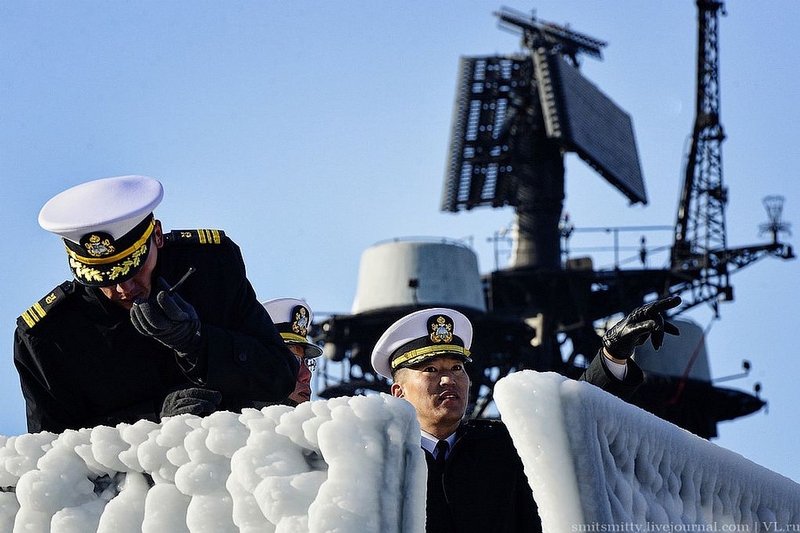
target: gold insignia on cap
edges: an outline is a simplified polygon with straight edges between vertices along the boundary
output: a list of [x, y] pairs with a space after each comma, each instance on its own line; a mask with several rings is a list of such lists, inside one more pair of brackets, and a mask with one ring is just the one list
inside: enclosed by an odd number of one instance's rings
[[428, 323], [431, 330], [430, 338], [433, 343], [448, 343], [452, 341], [453, 337], [453, 322], [448, 320], [450, 319], [444, 315], [440, 315]]
[[307, 337], [308, 325], [308, 312], [306, 308], [302, 306], [297, 306], [293, 311], [293, 320], [291, 326], [293, 332], [304, 337]]
[[93, 257], [103, 257], [115, 253], [115, 248], [112, 244], [110, 238], [104, 238], [96, 234], [92, 234], [84, 245], [89, 255]]
[[137, 268], [141, 263], [141, 259], [147, 252], [148, 248], [147, 243], [135, 251], [127, 258], [117, 264], [113, 265], [109, 271], [105, 272], [84, 263], [72, 257], [69, 257], [69, 262], [75, 276], [80, 279], [93, 283], [110, 283], [120, 277], [128, 274], [132, 268]]
[[133, 252], [129, 258], [116, 265], [114, 265], [108, 275], [109, 280], [114, 280], [121, 276], [124, 276], [128, 274], [131, 268], [136, 268], [140, 266], [142, 256], [146, 254], [148, 247], [145, 243], [141, 248]]
[[85, 280], [88, 282], [96, 282], [100, 283], [104, 281], [103, 274], [97, 269], [87, 265], [85, 265], [72, 257], [69, 257], [69, 264], [76, 278]]

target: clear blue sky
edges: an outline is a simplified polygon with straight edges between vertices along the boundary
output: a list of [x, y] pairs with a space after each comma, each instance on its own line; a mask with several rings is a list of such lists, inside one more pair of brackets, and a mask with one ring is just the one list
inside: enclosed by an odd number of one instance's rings
[[[482, 210], [454, 215], [439, 212], [459, 56], [518, 52], [519, 37], [498, 28], [493, 12], [502, 4], [484, 0], [425, 2], [153, 1], [57, 2], [10, 0], [0, 3], [0, 173], [5, 189], [0, 216], [9, 238], [1, 253], [7, 282], [0, 305], [0, 334], [8, 343], [1, 367], [0, 435], [24, 433], [24, 407], [10, 348], [17, 315], [70, 275], [61, 242], [38, 226], [36, 217], [45, 200], [66, 187], [91, 179], [130, 173], [150, 174], [165, 183], [166, 196], [157, 213], [167, 228], [217, 227], [225, 230], [242, 246], [251, 279], [260, 297], [295, 296], [306, 298], [318, 313], [350, 312], [361, 251], [378, 241], [401, 236], [430, 236], [472, 240], [485, 273], [495, 268], [489, 237], [512, 220], [509, 210]], [[567, 156], [567, 210], [577, 227], [674, 225], [688, 135], [692, 128], [695, 90], [696, 6], [692, 0], [621, 0], [614, 2], [543, 0], [533, 5], [509, 5], [608, 42], [602, 62], [585, 57], [581, 71], [632, 115], [651, 205], [634, 207], [575, 156]], [[771, 193], [786, 196], [785, 221], [798, 223], [800, 152], [796, 147], [798, 60], [795, 50], [800, 3], [784, 0], [766, 3], [730, 1], [720, 23], [720, 45], [724, 179], [730, 190], [727, 217], [729, 246], [760, 243], [757, 226], [767, 220], [760, 200]], [[800, 356], [796, 347], [797, 263], [766, 259], [733, 276], [737, 300], [722, 307], [721, 319], [712, 323], [708, 344], [713, 376], [736, 374], [745, 358], [754, 364], [751, 376], [725, 385], [749, 391], [758, 380], [770, 408], [721, 426], [716, 443], [800, 482], [800, 466], [792, 459], [800, 435], [797, 414]], [[704, 307], [688, 315], [706, 328], [712, 318]]]

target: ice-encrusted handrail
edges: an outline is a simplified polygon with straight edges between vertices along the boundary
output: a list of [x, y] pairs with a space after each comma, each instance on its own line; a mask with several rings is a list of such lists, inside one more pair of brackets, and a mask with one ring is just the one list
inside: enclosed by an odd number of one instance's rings
[[268, 531], [324, 531], [417, 533], [424, 530], [426, 471], [424, 455], [419, 445], [419, 428], [413, 408], [407, 402], [386, 395], [308, 402], [295, 408], [272, 406], [261, 410], [247, 409], [241, 415], [223, 411], [203, 418], [186, 415], [170, 418], [159, 424], [148, 421], [53, 434], [41, 433], [2, 438], [0, 442], [0, 531], [29, 532], [89, 531], [112, 532], [142, 531], [146, 533]]
[[539, 507], [545, 532], [592, 531], [776, 531], [800, 530], [800, 485], [733, 452], [715, 445], [586, 383], [567, 379], [557, 374], [522, 371], [503, 378], [495, 385], [495, 399], [499, 410], [518, 448]]
[[[202, 419], [187, 415], [166, 419], [161, 425], [146, 421], [56, 434], [40, 433], [0, 438], [0, 532], [128, 532], [160, 533], [199, 532], [341, 531], [349, 533], [418, 533], [424, 530], [426, 476], [424, 455], [419, 446], [419, 428], [413, 408], [405, 400], [375, 395], [308, 402], [295, 408], [277, 406], [237, 413], [219, 412]], [[724, 531], [726, 526], [745, 525], [748, 531], [800, 530], [800, 485], [632, 406], [588, 384], [572, 381], [556, 374], [521, 371], [501, 379], [494, 388], [497, 405], [523, 460], [546, 532], [595, 531]]]

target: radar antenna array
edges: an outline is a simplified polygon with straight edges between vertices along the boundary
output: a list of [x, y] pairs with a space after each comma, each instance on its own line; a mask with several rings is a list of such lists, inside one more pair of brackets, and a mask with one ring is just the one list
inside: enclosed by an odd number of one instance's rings
[[[606, 43], [562, 26], [505, 8], [495, 14], [501, 27], [521, 34], [526, 54], [462, 58], [441, 209], [452, 213], [479, 207], [513, 206], [515, 219], [511, 232], [515, 237], [510, 266], [482, 276], [485, 311], [464, 311], [474, 323], [476, 343], [470, 373], [473, 383], [468, 414], [482, 417], [491, 401], [494, 384], [505, 375], [523, 369], [558, 372], [576, 378], [583, 370], [582, 363], [598, 352], [603, 324], [655, 297], [681, 293], [684, 302], [674, 315], [708, 302], [718, 317], [718, 302], [734, 298], [729, 275], [763, 257], [794, 258], [791, 247], [778, 241], [790, 228], [782, 219], [782, 197], [764, 199], [769, 219], [760, 230], [772, 236], [772, 243], [736, 248], [727, 246], [725, 219], [727, 192], [722, 180], [721, 144], [725, 137], [720, 120], [718, 60], [718, 14], [722, 9], [722, 1], [696, 0], [699, 11], [696, 115], [675, 227], [666, 227], [673, 235], [668, 268], [646, 269], [647, 251], [644, 236], [638, 249], [642, 269], [594, 268], [590, 257], [564, 261], [561, 245], [576, 230], [562, 214], [564, 195], [564, 152], [573, 151], [633, 203], [648, 203], [630, 117], [579, 72], [579, 54], [600, 58]], [[716, 423], [750, 414], [766, 405], [758, 396], [714, 386], [712, 381], [652, 373], [634, 403], [705, 438], [716, 437]], [[368, 357], [377, 338], [396, 318], [431, 303], [416, 300], [413, 305], [331, 317], [317, 328], [316, 338], [325, 343], [328, 359], [346, 364], [349, 376], [320, 392], [322, 398], [367, 390], [387, 391], [387, 382], [373, 372]]]

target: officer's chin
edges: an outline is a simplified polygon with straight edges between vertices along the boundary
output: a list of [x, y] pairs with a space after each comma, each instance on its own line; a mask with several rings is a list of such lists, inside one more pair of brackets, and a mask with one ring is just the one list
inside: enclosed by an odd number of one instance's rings
[[130, 300], [113, 300], [112, 299], [113, 303], [126, 310], [131, 310], [131, 309], [133, 305], [134, 301]]

